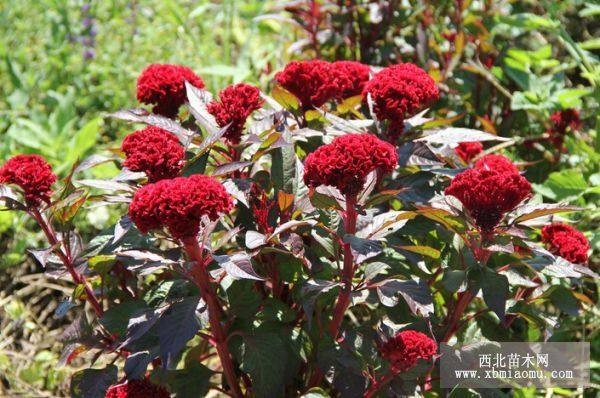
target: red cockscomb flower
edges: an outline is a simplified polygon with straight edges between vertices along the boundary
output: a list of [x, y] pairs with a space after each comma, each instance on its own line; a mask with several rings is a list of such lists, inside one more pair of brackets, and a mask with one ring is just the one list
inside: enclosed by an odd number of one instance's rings
[[151, 64], [142, 71], [137, 81], [137, 99], [142, 103], [150, 105], [154, 105], [153, 112], [167, 117], [175, 117], [181, 105], [185, 103], [187, 98], [186, 94], [185, 81], [198, 88], [204, 88], [205, 85], [202, 79], [193, 72], [190, 68], [178, 65], [164, 64]]
[[332, 65], [339, 75], [338, 80], [339, 85], [337, 95], [339, 99], [343, 99], [359, 95], [363, 92], [365, 84], [367, 83], [370, 77], [370, 66], [354, 61], [335, 61]]
[[114, 385], [109, 388], [104, 398], [170, 398], [170, 393], [163, 387], [152, 383], [146, 379], [141, 380], [131, 380], [123, 384]]
[[479, 142], [461, 142], [455, 149], [456, 154], [465, 162], [468, 163], [483, 151], [483, 145]]
[[160, 128], [152, 126], [149, 126], [141, 130], [136, 131], [125, 138], [122, 144], [122, 150], [126, 155], [124, 166], [133, 171], [140, 172], [145, 172], [150, 182], [154, 182], [162, 179], [176, 177], [182, 169], [185, 152], [177, 137], [173, 134]]
[[484, 156], [475, 163], [475, 168], [482, 169], [490, 170], [500, 172], [514, 173], [519, 174], [519, 170], [510, 159], [502, 155], [494, 154], [489, 154]]
[[392, 130], [399, 134], [403, 131], [404, 119], [412, 116], [429, 105], [438, 98], [439, 92], [434, 80], [422, 69], [411, 63], [404, 63], [385, 68], [376, 74], [365, 86], [363, 93], [364, 102], [369, 94], [373, 102], [373, 108], [378, 120], [389, 120]]
[[305, 164], [304, 180], [307, 185], [314, 187], [321, 185], [328, 185], [336, 187], [344, 194], [355, 195], [360, 191], [364, 184], [366, 176], [375, 169], [385, 173], [391, 172], [397, 163], [397, 155], [393, 146], [369, 134], [348, 134], [335, 138], [331, 144], [322, 146], [307, 156]]
[[196, 236], [199, 230], [199, 223], [201, 218], [206, 215], [209, 219], [216, 220], [220, 214], [230, 211], [232, 204], [232, 200], [223, 186], [214, 178], [202, 175], [193, 175], [189, 177], [178, 177], [173, 179], [163, 180], [144, 186], [136, 192], [129, 207], [129, 216], [141, 232], [145, 233], [166, 227], [173, 237], [180, 239]]
[[582, 233], [576, 229], [568, 225], [561, 223], [553, 223], [542, 228], [542, 241], [549, 246], [549, 250], [572, 263], [581, 264], [586, 264], [588, 261], [588, 253], [590, 246], [588, 241]]
[[437, 344], [428, 336], [420, 332], [412, 330], [406, 330], [398, 333], [393, 337], [384, 343], [380, 350], [383, 357], [390, 362], [393, 372], [403, 372], [413, 367], [419, 359], [428, 360], [437, 352]]
[[239, 143], [247, 119], [252, 112], [261, 108], [264, 102], [261, 98], [259, 89], [253, 86], [243, 83], [230, 86], [226, 88], [219, 93], [219, 97], [220, 101], [213, 100], [207, 105], [207, 109], [215, 118], [220, 127], [224, 127], [231, 123], [224, 137], [234, 144]]
[[307, 111], [314, 107], [319, 107], [323, 105], [328, 101], [334, 99], [338, 93], [338, 85], [336, 81], [338, 74], [329, 62], [314, 59], [309, 61], [293, 61], [287, 64], [283, 71], [279, 72], [275, 75], [275, 80], [284, 88], [296, 96], [299, 100], [302, 106], [302, 111]]
[[564, 141], [564, 136], [567, 132], [568, 127], [572, 130], [579, 130], [582, 124], [580, 119], [579, 112], [575, 109], [570, 109], [572, 108], [554, 112], [550, 118], [552, 126], [547, 129], [547, 133], [550, 135], [550, 139], [556, 148], [561, 148]]
[[33, 154], [31, 155], [18, 155], [8, 160], [0, 170], [0, 183], [17, 185], [23, 190], [25, 199], [29, 205], [36, 206], [43, 202], [49, 203], [50, 197], [52, 193], [51, 186], [56, 182], [57, 178], [53, 172], [51, 167], [42, 156]]
[[450, 185], [445, 191], [445, 195], [451, 195], [459, 199], [474, 220], [477, 226], [484, 232], [489, 233], [497, 226], [507, 212], [511, 211], [531, 193], [531, 184], [523, 177], [517, 173], [504, 170], [500, 171], [483, 168], [473, 168], [455, 176]]

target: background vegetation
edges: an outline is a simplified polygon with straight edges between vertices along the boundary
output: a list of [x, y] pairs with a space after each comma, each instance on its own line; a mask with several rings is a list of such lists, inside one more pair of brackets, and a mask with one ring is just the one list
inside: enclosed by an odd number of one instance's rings
[[[599, 25], [600, 6], [589, 1], [349, 1], [351, 7], [339, 8], [340, 1], [300, 1], [288, 4], [270, 1], [158, 1], [124, 1], [25, 0], [0, 2], [0, 163], [18, 152], [43, 154], [63, 177], [73, 162], [93, 152], [114, 149], [131, 128], [104, 117], [104, 113], [135, 106], [135, 79], [144, 66], [152, 62], [182, 63], [199, 73], [212, 93], [232, 82], [245, 81], [267, 89], [274, 73], [291, 58], [357, 59], [376, 66], [410, 60], [430, 71], [441, 87], [444, 95], [432, 113], [440, 125], [451, 124], [482, 129], [502, 136], [527, 138], [545, 133], [552, 111], [577, 107], [583, 120], [583, 128], [565, 140], [566, 153], [557, 158], [557, 149], [547, 144], [509, 148], [516, 157], [531, 164], [527, 175], [539, 197], [583, 206], [587, 210], [575, 215], [578, 227], [586, 233], [596, 254], [600, 246], [598, 199], [600, 148], [598, 103], [600, 99]], [[63, 322], [60, 303], [72, 293], [67, 283], [47, 281], [41, 268], [27, 254], [26, 248], [40, 247], [41, 237], [22, 214], [0, 211], [0, 395], [65, 396], [72, 367], [55, 368], [62, 345], [57, 342]], [[600, 348], [598, 335], [600, 312], [595, 304], [579, 317], [564, 320], [558, 331], [565, 339], [592, 341], [596, 359]], [[118, 217], [104, 207], [89, 208], [76, 219], [80, 231], [92, 237]], [[108, 163], [91, 171], [96, 178], [110, 178], [119, 171]], [[599, 264], [598, 256], [591, 256], [591, 268]], [[558, 390], [550, 393], [569, 395], [577, 392]], [[535, 396], [535, 391], [522, 391], [520, 396]], [[593, 369], [598, 370], [598, 361], [593, 361]], [[600, 382], [597, 371], [592, 381]]]

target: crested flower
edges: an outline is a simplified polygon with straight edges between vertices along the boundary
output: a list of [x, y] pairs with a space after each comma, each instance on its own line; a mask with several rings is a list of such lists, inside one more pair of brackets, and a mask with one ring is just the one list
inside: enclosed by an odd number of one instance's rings
[[189, 177], [180, 177], [160, 181], [146, 185], [136, 192], [129, 207], [129, 216], [140, 231], [144, 234], [152, 230], [167, 228], [174, 238], [183, 239], [196, 236], [198, 232], [201, 218], [205, 216], [214, 221], [223, 213], [229, 212], [232, 207], [232, 200], [223, 186], [212, 177], [197, 174]]
[[321, 185], [328, 185], [336, 187], [344, 194], [355, 195], [362, 189], [367, 175], [374, 170], [378, 170], [382, 173], [389, 173], [394, 169], [397, 163], [397, 155], [393, 146], [370, 134], [348, 134], [335, 138], [330, 144], [322, 146], [307, 156], [305, 164], [304, 180], [307, 185], [314, 187]]
[[131, 380], [124, 383], [110, 386], [104, 398], [170, 398], [170, 393], [163, 387], [152, 383], [146, 379], [140, 380]]
[[230, 126], [224, 136], [228, 141], [234, 144], [239, 143], [243, 132], [246, 121], [252, 112], [261, 108], [264, 102], [261, 98], [259, 89], [253, 86], [243, 83], [230, 86], [222, 90], [219, 94], [219, 101], [215, 100], [211, 101], [207, 106], [207, 111], [214, 116], [219, 126], [221, 127]]
[[511, 211], [531, 194], [531, 185], [524, 177], [517, 173], [511, 171], [482, 168], [474, 168], [463, 172], [454, 177], [449, 187], [445, 189], [445, 194], [454, 196], [460, 201], [473, 219], [478, 228], [483, 232], [488, 233], [494, 230], [507, 213]]
[[339, 84], [338, 91], [338, 98], [343, 99], [360, 95], [364, 89], [365, 84], [367, 83], [370, 77], [370, 66], [354, 61], [335, 61], [332, 65], [339, 75], [338, 80]]
[[287, 64], [283, 70], [275, 75], [275, 80], [284, 88], [296, 96], [300, 102], [304, 111], [320, 107], [338, 95], [338, 87], [337, 78], [338, 74], [329, 62], [315, 59], [308, 61], [293, 61]]
[[383, 358], [389, 361], [394, 372], [402, 372], [414, 367], [419, 359], [428, 360], [437, 352], [437, 345], [433, 339], [420, 332], [412, 330], [406, 330], [398, 333], [383, 344], [380, 351]]
[[588, 261], [588, 252], [590, 248], [589, 242], [581, 232], [571, 226], [561, 223], [553, 223], [542, 228], [542, 241], [548, 245], [549, 250], [555, 254], [560, 256], [572, 263], [581, 264], [586, 264]]
[[554, 112], [550, 117], [551, 125], [547, 130], [548, 133], [552, 142], [556, 148], [562, 148], [565, 136], [569, 128], [574, 131], [580, 129], [582, 124], [580, 119], [579, 112], [575, 109], [570, 108], [563, 110]]
[[513, 163], [510, 159], [502, 155], [494, 154], [488, 154], [479, 159], [475, 164], [475, 168], [480, 169], [490, 170], [500, 172], [514, 173], [518, 174], [519, 170]]
[[466, 163], [468, 163], [483, 151], [483, 145], [479, 142], [461, 142], [455, 149], [456, 154]]
[[51, 186], [55, 183], [57, 179], [56, 175], [52, 172], [52, 168], [42, 156], [33, 154], [29, 155], [22, 154], [9, 159], [0, 169], [0, 184], [14, 184], [18, 186], [23, 190], [25, 200], [29, 205], [36, 206], [43, 202], [49, 203], [52, 192]]
[[126, 137], [122, 144], [122, 150], [126, 155], [124, 166], [133, 171], [140, 172], [145, 172], [150, 182], [154, 182], [162, 179], [176, 177], [181, 170], [183, 166], [185, 152], [177, 137], [173, 134], [160, 128], [152, 126], [149, 126], [141, 130], [138, 130]]
[[204, 81], [194, 73], [190, 68], [178, 65], [164, 64], [151, 64], [142, 71], [137, 81], [137, 99], [142, 103], [150, 105], [154, 105], [153, 112], [157, 114], [172, 118], [176, 116], [181, 105], [185, 103], [187, 98], [185, 85], [185, 81], [198, 88], [204, 88]]
[[415, 115], [419, 111], [424, 109], [439, 97], [439, 92], [434, 80], [422, 69], [411, 63], [404, 63], [391, 66], [383, 69], [375, 75], [365, 86], [363, 93], [363, 98], [366, 103], [369, 95], [373, 104], [373, 111], [379, 120], [386, 120], [390, 122], [390, 133], [391, 138], [402, 133], [405, 119]]

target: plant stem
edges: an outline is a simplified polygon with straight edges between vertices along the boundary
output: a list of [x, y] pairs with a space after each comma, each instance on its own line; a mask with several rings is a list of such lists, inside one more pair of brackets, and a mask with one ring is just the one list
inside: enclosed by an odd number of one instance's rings
[[77, 272], [73, 263], [73, 259], [62, 250], [61, 244], [68, 245], [66, 242], [59, 242], [55, 232], [51, 226], [46, 221], [38, 209], [34, 207], [29, 210], [30, 215], [34, 218], [44, 233], [48, 241], [52, 247], [56, 247], [55, 252], [65, 266], [76, 284], [83, 284], [87, 301], [91, 304], [97, 316], [102, 317], [104, 312], [102, 307], [90, 285], [86, 281], [85, 277]]
[[382, 388], [386, 386], [392, 381], [395, 376], [394, 372], [390, 371], [379, 380], [374, 382], [364, 394], [364, 398], [371, 398], [375, 396], [379, 391]]
[[[350, 297], [352, 290], [352, 282], [354, 275], [354, 261], [350, 243], [344, 243], [343, 247], [344, 253], [344, 263], [342, 273], [342, 281], [343, 285], [339, 293], [336, 305], [334, 309], [333, 317], [329, 327], [332, 338], [337, 338], [341, 324], [343, 320], [345, 312], [350, 304]], [[355, 206], [356, 202], [356, 196], [347, 194], [346, 197], [346, 208], [344, 218], [345, 234], [355, 234], [356, 230], [356, 226], [357, 214]]]
[[231, 388], [234, 397], [239, 398], [243, 397], [240, 387], [237, 381], [236, 375], [231, 355], [227, 346], [225, 333], [223, 329], [219, 318], [222, 311], [215, 291], [211, 285], [210, 278], [206, 268], [211, 258], [204, 258], [202, 250], [195, 238], [188, 238], [183, 241], [185, 250], [190, 258], [196, 261], [192, 271], [192, 276], [196, 284], [200, 290], [202, 299], [206, 302], [208, 311], [209, 319], [212, 335], [214, 337], [215, 347], [219, 356], [227, 382]]

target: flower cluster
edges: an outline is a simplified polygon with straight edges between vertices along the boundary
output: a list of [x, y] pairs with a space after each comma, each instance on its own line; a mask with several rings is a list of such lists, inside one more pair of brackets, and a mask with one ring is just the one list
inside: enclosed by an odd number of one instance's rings
[[146, 379], [140, 380], [131, 380], [123, 384], [119, 384], [111, 386], [106, 393], [105, 398], [169, 398], [170, 394], [166, 389], [161, 386], [152, 383]]
[[215, 116], [217, 123], [221, 128], [231, 124], [224, 136], [231, 143], [236, 144], [240, 142], [241, 137], [247, 118], [253, 112], [261, 108], [264, 102], [260, 96], [260, 90], [253, 86], [243, 83], [230, 86], [222, 90], [219, 94], [219, 101], [211, 101], [207, 106], [208, 112]]
[[181, 239], [196, 236], [199, 230], [199, 224], [203, 215], [212, 220], [216, 220], [220, 214], [230, 211], [232, 207], [232, 201], [225, 189], [219, 182], [211, 177], [200, 175], [193, 175], [189, 177], [179, 177], [172, 179], [163, 180], [144, 186], [136, 192], [129, 207], [129, 215], [131, 219], [142, 233], [166, 227], [174, 238]]
[[370, 77], [370, 69], [368, 65], [353, 61], [337, 61], [333, 63], [315, 59], [308, 61], [294, 61], [287, 64], [283, 71], [276, 73], [275, 78], [279, 84], [298, 98], [304, 111], [319, 107], [332, 100], [339, 100], [350, 97], [360, 95]]
[[586, 264], [588, 261], [588, 253], [590, 246], [588, 241], [582, 233], [576, 229], [568, 225], [561, 223], [554, 223], [543, 227], [542, 231], [542, 241], [547, 244], [552, 252], [567, 260], [572, 263], [581, 264]]
[[510, 159], [502, 155], [494, 154], [489, 154], [484, 156], [475, 163], [475, 168], [490, 170], [499, 172], [514, 173], [519, 173], [519, 170]]
[[17, 185], [23, 190], [25, 199], [28, 204], [32, 206], [36, 206], [43, 202], [49, 203], [50, 197], [52, 193], [51, 186], [56, 182], [57, 178], [53, 172], [51, 167], [42, 156], [33, 154], [31, 155], [18, 155], [8, 160], [0, 170], [0, 183]]
[[294, 61], [287, 64], [283, 71], [279, 72], [275, 75], [275, 80], [284, 88], [296, 96], [299, 100], [302, 106], [303, 111], [309, 110], [313, 107], [320, 107], [330, 100], [336, 97], [338, 93], [338, 87], [335, 70], [329, 62], [315, 59], [307, 61]]
[[550, 118], [552, 126], [547, 129], [550, 139], [556, 148], [561, 148], [563, 144], [565, 135], [569, 127], [572, 130], [579, 130], [582, 125], [578, 111], [572, 108], [554, 112]]
[[179, 109], [186, 101], [186, 94], [185, 81], [198, 88], [204, 88], [204, 81], [194, 73], [190, 68], [178, 65], [164, 64], [151, 64], [142, 71], [137, 81], [137, 99], [142, 103], [150, 105], [154, 105], [153, 112], [167, 117], [175, 117]]
[[433, 79], [422, 69], [411, 63], [405, 63], [384, 68], [379, 72], [366, 84], [363, 93], [365, 102], [369, 95], [373, 103], [373, 109], [378, 119], [390, 121], [391, 137], [401, 133], [404, 127], [404, 119], [413, 115], [426, 107], [438, 98], [439, 92]]
[[160, 128], [152, 126], [148, 126], [142, 130], [135, 131], [124, 139], [121, 149], [126, 155], [124, 166], [133, 171], [145, 172], [150, 182], [154, 182], [162, 179], [176, 177], [182, 168], [185, 152], [177, 137], [173, 134]]
[[449, 187], [445, 189], [445, 194], [454, 196], [459, 199], [482, 232], [488, 233], [494, 230], [507, 212], [511, 211], [531, 193], [531, 185], [524, 177], [519, 174], [515, 166], [506, 159], [514, 169], [509, 168], [507, 164], [498, 157], [488, 159], [488, 155], [477, 162], [476, 167], [459, 174], [454, 177]]
[[314, 187], [321, 185], [328, 185], [336, 187], [344, 194], [355, 195], [362, 189], [367, 175], [376, 169], [384, 173], [389, 173], [394, 169], [397, 163], [397, 155], [393, 146], [369, 134], [348, 134], [335, 138], [331, 144], [322, 146], [307, 156], [305, 164], [304, 180], [307, 185]]
[[381, 353], [384, 358], [389, 361], [394, 372], [403, 372], [413, 367], [419, 359], [428, 360], [437, 352], [437, 344], [428, 336], [420, 332], [412, 330], [406, 330], [398, 333], [393, 337], [384, 343], [381, 348]]
[[337, 61], [332, 64], [334, 71], [338, 76], [338, 81], [339, 83], [337, 97], [340, 99], [349, 98], [355, 96], [361, 95], [367, 82], [370, 78], [370, 66], [354, 61]]
[[456, 154], [466, 163], [468, 163], [483, 151], [483, 145], [479, 142], [461, 142], [455, 149]]

